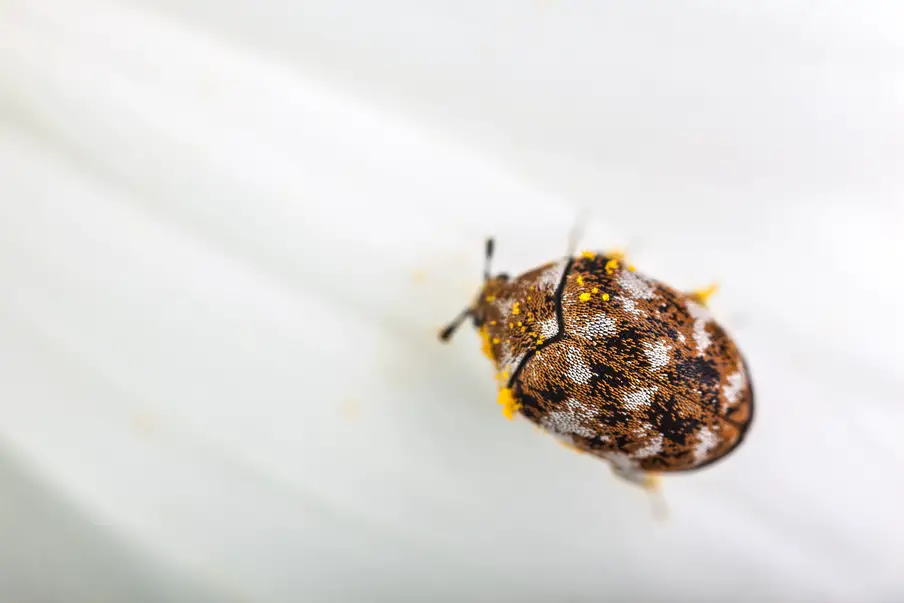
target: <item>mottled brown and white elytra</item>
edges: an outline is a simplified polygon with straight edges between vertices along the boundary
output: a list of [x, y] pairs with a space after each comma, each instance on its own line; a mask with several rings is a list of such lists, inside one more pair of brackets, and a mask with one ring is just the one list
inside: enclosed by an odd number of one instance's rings
[[440, 337], [446, 341], [461, 322], [469, 316], [482, 337], [484, 351], [496, 366], [503, 412], [510, 418], [517, 412], [578, 450], [609, 460], [617, 474], [638, 484], [647, 484], [651, 474], [697, 469], [724, 457], [740, 444], [753, 418], [754, 401], [748, 368], [733, 341], [704, 306], [709, 292], [684, 293], [639, 273], [618, 254], [585, 253], [546, 264], [513, 279], [505, 275], [492, 276], [488, 268], [494, 245], [488, 240], [485, 283], [475, 302], [444, 330]]

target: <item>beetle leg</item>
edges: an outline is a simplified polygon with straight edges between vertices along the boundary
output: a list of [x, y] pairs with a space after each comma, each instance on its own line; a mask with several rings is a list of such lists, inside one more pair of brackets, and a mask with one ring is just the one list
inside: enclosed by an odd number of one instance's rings
[[631, 467], [621, 464], [612, 463], [612, 470], [615, 475], [637, 486], [647, 489], [655, 488], [658, 482], [658, 478], [638, 468]]
[[668, 516], [668, 508], [665, 499], [662, 494], [660, 476], [646, 472], [637, 468], [633, 468], [620, 464], [612, 464], [613, 473], [619, 477], [635, 485], [640, 487], [647, 492], [650, 501], [652, 512], [655, 518], [659, 520], [665, 520]]
[[448, 341], [454, 333], [468, 317], [472, 315], [472, 312], [471, 308], [467, 308], [458, 315], [444, 328], [440, 331], [439, 336], [440, 340], [444, 342]]

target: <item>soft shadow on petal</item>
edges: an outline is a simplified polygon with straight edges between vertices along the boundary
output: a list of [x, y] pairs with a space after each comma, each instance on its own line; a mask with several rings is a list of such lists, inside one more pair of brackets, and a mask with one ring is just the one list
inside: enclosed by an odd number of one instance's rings
[[120, 536], [73, 507], [70, 499], [36, 481], [16, 456], [5, 449], [0, 457], [0, 483], [4, 489], [0, 501], [0, 530], [5, 534], [0, 549], [0, 566], [3, 570], [0, 580], [0, 598], [5, 601], [88, 601], [103, 603], [168, 601], [173, 603], [207, 601], [238, 601], [227, 592], [211, 590], [209, 581], [199, 580], [194, 584], [186, 578], [186, 572], [165, 564], [125, 543]]

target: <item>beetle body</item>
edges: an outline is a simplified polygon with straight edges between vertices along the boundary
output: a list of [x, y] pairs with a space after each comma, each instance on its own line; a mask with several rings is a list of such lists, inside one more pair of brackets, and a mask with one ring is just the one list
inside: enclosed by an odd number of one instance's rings
[[[482, 338], [484, 351], [495, 365], [500, 388], [499, 400], [507, 417], [519, 413], [574, 448], [608, 460], [617, 474], [636, 483], [644, 483], [651, 473], [689, 471], [721, 459], [740, 444], [753, 418], [753, 394], [747, 367], [734, 342], [709, 313], [701, 295], [679, 291], [635, 271], [618, 254], [586, 253], [544, 265], [512, 279], [488, 274], [476, 301], [464, 314], [470, 317]], [[452, 325], [443, 335], [447, 338], [454, 329]], [[488, 259], [493, 247], [488, 243]]]

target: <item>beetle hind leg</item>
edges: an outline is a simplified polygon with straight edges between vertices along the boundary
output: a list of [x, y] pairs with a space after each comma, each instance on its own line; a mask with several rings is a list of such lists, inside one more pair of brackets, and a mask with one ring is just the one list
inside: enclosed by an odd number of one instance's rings
[[661, 484], [661, 479], [658, 475], [650, 473], [634, 467], [630, 467], [620, 464], [612, 463], [612, 469], [614, 474], [620, 478], [642, 488], [647, 493], [651, 507], [652, 515], [658, 520], [667, 520], [669, 513], [668, 508], [665, 498], [662, 493]]
[[658, 488], [660, 481], [659, 477], [637, 468], [624, 466], [620, 464], [612, 463], [612, 470], [615, 475], [624, 480], [643, 489], [650, 490]]

